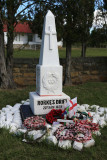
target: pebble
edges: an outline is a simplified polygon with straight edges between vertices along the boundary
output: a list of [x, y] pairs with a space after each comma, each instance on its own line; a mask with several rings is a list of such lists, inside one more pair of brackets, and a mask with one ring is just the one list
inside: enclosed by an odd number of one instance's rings
[[58, 147], [65, 149], [71, 148], [71, 142], [73, 141], [67, 140], [59, 140]]
[[55, 146], [58, 142], [55, 136], [48, 136], [46, 139], [48, 143], [53, 143]]
[[33, 140], [35, 140], [41, 137], [45, 132], [46, 131], [38, 130], [35, 130], [28, 132], [28, 136], [33, 138]]
[[89, 140], [88, 141], [84, 143], [84, 147], [87, 148], [93, 146], [94, 146], [95, 142], [95, 140], [93, 139]]
[[83, 149], [83, 143], [75, 141], [74, 140], [73, 147], [74, 149], [80, 151]]

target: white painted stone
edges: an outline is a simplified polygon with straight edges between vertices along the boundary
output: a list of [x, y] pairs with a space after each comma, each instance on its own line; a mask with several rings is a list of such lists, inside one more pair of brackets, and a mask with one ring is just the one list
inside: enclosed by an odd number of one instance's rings
[[99, 108], [100, 112], [103, 112], [104, 114], [105, 108], [103, 107], [101, 107]]
[[10, 126], [10, 122], [6, 121], [5, 120], [2, 127], [8, 129], [9, 129]]
[[6, 105], [6, 109], [7, 107], [10, 111], [13, 107], [9, 105], [8, 105]]
[[56, 137], [51, 135], [52, 136], [48, 136], [47, 138], [47, 142], [50, 143], [54, 143], [56, 145], [58, 143]]
[[2, 107], [2, 112], [6, 113], [10, 111], [10, 109], [5, 107], [3, 109]]
[[15, 104], [11, 110], [14, 114], [16, 111], [19, 111], [20, 107], [22, 104], [20, 103], [16, 103], [18, 104]]
[[87, 111], [90, 106], [91, 105], [86, 104], [82, 104], [82, 106], [84, 106]]
[[96, 123], [97, 125], [98, 121], [96, 118], [95, 118], [94, 117], [92, 123]]
[[92, 117], [97, 113], [94, 112], [90, 112], [90, 113]]
[[1, 110], [0, 117], [5, 116], [5, 113], [2, 111]]
[[99, 123], [100, 127], [104, 128], [103, 127], [107, 124], [106, 123], [104, 120], [100, 120]]
[[17, 124], [12, 122], [10, 125], [10, 128], [14, 126], [15, 127], [18, 129], [18, 125]]
[[53, 127], [51, 125], [47, 123], [46, 125], [45, 125], [47, 129], [51, 129]]
[[6, 116], [6, 121], [10, 122], [8, 123], [12, 122], [13, 118], [12, 114], [11, 113], [7, 113]]
[[97, 112], [100, 116], [104, 115], [104, 112], [102, 111], [98, 112]]
[[78, 107], [78, 111], [82, 112], [86, 112], [85, 106], [84, 105], [80, 105], [82, 106]]
[[0, 128], [2, 128], [4, 124], [4, 122], [0, 120]]
[[17, 110], [16, 112], [15, 110], [15, 114], [14, 112], [12, 123], [16, 123], [18, 126], [18, 128], [21, 128], [22, 124], [22, 121], [21, 116], [19, 110]]
[[62, 124], [58, 124], [56, 125], [52, 125], [52, 128], [50, 132], [50, 135], [53, 135], [57, 129], [61, 126], [62, 126]]
[[33, 138], [35, 140], [41, 137], [42, 137], [42, 136], [45, 132], [46, 131], [38, 130], [34, 130], [29, 132], [28, 131], [28, 136]]
[[27, 141], [28, 140], [24, 139], [21, 141], [26, 143]]
[[98, 122], [100, 119], [100, 115], [99, 114], [95, 114], [94, 117]]
[[94, 108], [97, 110], [101, 107], [97, 105], [92, 105], [89, 107]]
[[107, 107], [105, 107], [105, 111], [107, 114]]
[[65, 149], [71, 148], [71, 142], [73, 141], [67, 140], [59, 140], [58, 147]]
[[30, 102], [30, 99], [27, 99], [26, 102]]
[[21, 103], [24, 104], [25, 102], [25, 100], [22, 100]]
[[16, 133], [18, 135], [19, 135], [23, 134], [27, 132], [27, 129], [18, 129]]
[[29, 105], [31, 103], [26, 101], [25, 100], [24, 105]]
[[80, 109], [80, 104], [77, 104], [77, 111], [78, 109], [79, 107]]
[[95, 144], [95, 140], [94, 139], [90, 139], [92, 140], [89, 140], [84, 143], [84, 147], [88, 148], [89, 147], [93, 146]]
[[11, 126], [10, 131], [10, 133], [16, 133], [17, 131], [17, 127], [15, 126]]
[[35, 116], [36, 115], [41, 115], [49, 113], [52, 109], [63, 109], [64, 106], [63, 105], [65, 101], [67, 101], [68, 98], [70, 101], [70, 97], [63, 93], [62, 92], [62, 96], [41, 96], [43, 97], [39, 96], [36, 92], [30, 92], [30, 105], [31, 109]]
[[75, 141], [74, 140], [73, 147], [73, 148], [79, 151], [81, 151], [83, 148], [83, 143]]
[[107, 121], [107, 112], [104, 116], [105, 121]]
[[4, 115], [0, 117], [0, 119], [2, 122], [6, 120], [6, 116]]
[[101, 136], [101, 132], [99, 131], [94, 131], [93, 134], [95, 134], [97, 136]]

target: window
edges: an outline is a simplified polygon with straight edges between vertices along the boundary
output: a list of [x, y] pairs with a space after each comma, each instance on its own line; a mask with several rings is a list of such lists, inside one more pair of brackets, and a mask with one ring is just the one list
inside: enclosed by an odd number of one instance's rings
[[29, 41], [32, 42], [33, 40], [33, 34], [28, 34], [28, 43]]

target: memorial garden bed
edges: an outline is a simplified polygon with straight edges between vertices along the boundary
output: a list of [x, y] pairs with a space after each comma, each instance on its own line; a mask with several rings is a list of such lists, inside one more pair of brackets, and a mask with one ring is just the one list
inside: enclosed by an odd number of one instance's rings
[[[21, 142], [22, 138], [21, 136], [17, 137], [10, 134], [4, 129], [0, 129], [0, 135], [1, 133], [0, 140], [0, 155], [1, 159], [16, 159], [14, 160], [21, 159], [50, 159], [74, 159], [72, 160], [79, 159], [99, 159], [101, 160], [106, 159], [106, 147], [107, 143], [106, 141], [107, 137], [106, 132], [107, 132], [107, 128], [106, 127], [102, 129], [101, 130], [101, 136], [99, 137], [94, 137], [95, 141], [95, 146], [87, 149], [84, 148], [81, 153], [77, 151], [76, 151], [72, 148], [67, 150], [63, 150], [57, 147], [58, 146], [49, 145], [45, 142], [37, 143], [31, 145]], [[78, 96], [78, 103], [83, 104], [83, 103], [87, 103], [91, 105], [95, 104], [99, 105], [103, 107], [106, 107], [107, 84], [107, 83], [87, 83], [87, 84], [69, 87], [64, 87], [64, 92], [72, 97]], [[3, 91], [5, 90], [0, 90], [0, 102], [1, 100], [0, 108], [4, 107], [8, 104], [13, 105], [16, 103], [20, 102], [21, 100], [26, 99], [28, 98], [28, 94], [30, 90], [35, 90], [35, 87], [31, 87], [23, 88], [24, 89], [10, 90]]]

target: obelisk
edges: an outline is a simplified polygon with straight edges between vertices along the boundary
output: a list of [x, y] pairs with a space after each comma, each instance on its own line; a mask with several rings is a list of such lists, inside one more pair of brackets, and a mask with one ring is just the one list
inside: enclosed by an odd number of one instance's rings
[[55, 22], [55, 18], [51, 11], [48, 11], [48, 12], [45, 17], [43, 30], [42, 39], [42, 43], [41, 47], [39, 63], [36, 67], [36, 87], [37, 87], [36, 91], [40, 96], [51, 95], [62, 95], [62, 67], [59, 63], [59, 58], [57, 42], [56, 29]]
[[55, 18], [51, 11], [48, 11], [45, 17], [44, 22], [42, 37], [42, 43], [41, 47], [39, 63], [36, 67], [36, 92], [30, 92], [30, 106], [34, 114], [37, 115], [47, 114], [50, 110], [54, 108], [57, 109], [63, 109], [63, 105], [66, 100], [71, 98], [62, 92], [62, 71], [63, 67], [59, 64], [59, 58], [57, 42], [57, 36], [55, 22]]

